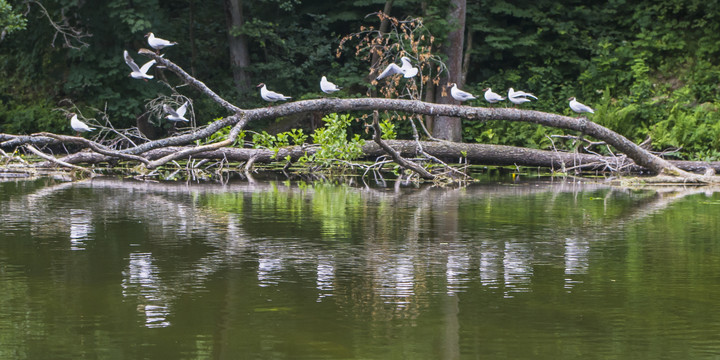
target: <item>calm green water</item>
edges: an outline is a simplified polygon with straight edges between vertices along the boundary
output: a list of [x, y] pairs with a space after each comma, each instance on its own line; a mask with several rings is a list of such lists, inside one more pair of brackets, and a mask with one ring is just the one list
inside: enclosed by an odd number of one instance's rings
[[576, 359], [580, 358], [679, 359], [720, 357], [720, 193], [691, 189], [687, 192], [633, 191], [569, 183], [484, 184], [463, 189], [408, 188], [367, 189], [341, 185], [243, 181], [224, 186], [147, 183], [99, 179], [75, 184], [44, 180], [0, 183], [0, 359]]

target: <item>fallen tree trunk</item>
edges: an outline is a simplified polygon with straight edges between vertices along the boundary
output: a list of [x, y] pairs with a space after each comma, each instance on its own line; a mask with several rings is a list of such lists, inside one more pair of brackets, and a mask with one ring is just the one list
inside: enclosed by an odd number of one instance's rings
[[[448, 161], [457, 160], [465, 155], [469, 163], [477, 165], [539, 167], [557, 170], [600, 171], [614, 171], [632, 173], [653, 173], [650, 169], [637, 165], [627, 156], [601, 156], [597, 155], [544, 150], [498, 145], [420, 141], [426, 153]], [[230, 162], [245, 162], [252, 159], [256, 163], [269, 163], [283, 161], [288, 157], [294, 162], [304, 155], [313, 155], [319, 147], [307, 146], [292, 146], [280, 148], [277, 153], [272, 150], [247, 148], [227, 147], [195, 154], [193, 158], [199, 159], [226, 160]], [[66, 162], [72, 164], [95, 164], [114, 161], [115, 158], [91, 152], [80, 152], [61, 158]], [[672, 165], [689, 172], [705, 172], [708, 168], [720, 173], [720, 162], [682, 161], [669, 161]], [[417, 142], [407, 140], [385, 140], [386, 143], [405, 157], [417, 157]], [[187, 149], [187, 147], [165, 147], [147, 152], [141, 155], [152, 161]], [[362, 149], [366, 159], [371, 161], [387, 153], [374, 142], [367, 141]], [[51, 163], [46, 163], [42, 166], [51, 166]]]

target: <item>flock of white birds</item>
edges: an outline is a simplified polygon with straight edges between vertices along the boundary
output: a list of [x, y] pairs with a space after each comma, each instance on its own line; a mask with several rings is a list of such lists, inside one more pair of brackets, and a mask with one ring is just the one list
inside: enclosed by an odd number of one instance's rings
[[[375, 79], [379, 81], [384, 78], [399, 74], [406, 78], [413, 78], [419, 73], [419, 69], [413, 66], [411, 60], [403, 55], [401, 59], [401, 66], [391, 63]], [[125, 49], [124, 54], [124, 60], [131, 70], [130, 77], [144, 80], [153, 79], [153, 75], [148, 75], [148, 71], [157, 62], [154, 60], [148, 61], [140, 68]], [[186, 102], [176, 110], [168, 104], [163, 105], [163, 111], [167, 114], [165, 118], [173, 122], [185, 122], [189, 121], [185, 116], [189, 104]], [[522, 91], [516, 91], [511, 87], [507, 92], [507, 100], [517, 105], [539, 99], [532, 94]], [[270, 102], [284, 101], [292, 98], [270, 90], [263, 82], [256, 86], [260, 89], [260, 95], [263, 100]], [[145, 35], [148, 40], [148, 44], [159, 54], [160, 50], [178, 43], [155, 37], [154, 33], [150, 32]], [[455, 83], [451, 83], [450, 95], [456, 100], [460, 102], [477, 99], [475, 95], [459, 89]], [[77, 133], [95, 130], [78, 119], [76, 113], [69, 113], [68, 116], [71, 120], [71, 126]], [[570, 108], [577, 113], [594, 113], [593, 109], [577, 101], [575, 97], [568, 98]], [[320, 89], [325, 93], [330, 94], [338, 91], [342, 88], [327, 80], [326, 76], [322, 76], [320, 83]], [[489, 87], [484, 90], [484, 97], [487, 102], [492, 104], [506, 100], [506, 98], [494, 92]]]

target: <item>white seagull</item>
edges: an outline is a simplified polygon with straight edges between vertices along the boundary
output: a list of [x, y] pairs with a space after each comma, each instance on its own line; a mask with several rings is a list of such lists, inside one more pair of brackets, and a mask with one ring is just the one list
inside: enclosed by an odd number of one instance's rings
[[159, 52], [161, 50], [166, 47], [172, 46], [177, 44], [176, 42], [172, 42], [167, 40], [155, 37], [155, 36], [151, 31], [144, 36], [148, 38], [148, 44], [154, 49]]
[[291, 99], [291, 97], [282, 95], [282, 94], [268, 90], [265, 84], [261, 83], [256, 86], [260, 88], [261, 97], [266, 101], [271, 102], [282, 101], [286, 100]]
[[452, 97], [456, 100], [461, 101], [471, 100], [476, 99], [476, 97], [470, 93], [464, 91], [457, 88], [457, 84], [456, 83], [452, 83], [452, 87], [450, 92]]
[[71, 118], [70, 121], [71, 128], [76, 131], [78, 136], [80, 132], [87, 132], [95, 130], [95, 128], [91, 128], [86, 124], [78, 119], [76, 114], [74, 113], [69, 113], [67, 116]]
[[168, 115], [165, 117], [170, 121], [176, 122], [183, 121], [185, 122], [190, 121], [184, 117], [187, 110], [188, 102], [187, 100], [183, 105], [176, 110], [171, 107], [170, 105], [166, 104], [163, 105], [163, 109]]
[[510, 88], [508, 92], [508, 99], [513, 103], [518, 105], [523, 103], [532, 101], [531, 98], [536, 100], [539, 99], [532, 94], [521, 91], [516, 91], [515, 92], [513, 88]]
[[491, 90], [491, 88], [485, 88], [483, 91], [485, 92], [484, 95], [485, 100], [490, 103], [497, 103], [497, 102], [505, 100], [505, 97], [503, 97], [496, 93]]
[[320, 83], [320, 87], [323, 92], [329, 94], [340, 90], [341, 88], [339, 87], [335, 84], [327, 80], [326, 76], [322, 76]]
[[594, 113], [594, 110], [588, 106], [581, 103], [577, 101], [575, 97], [572, 97], [567, 100], [571, 101], [569, 103], [570, 108], [574, 111], [578, 113], [588, 112], [589, 113]]
[[419, 71], [417, 67], [413, 67], [411, 63], [409, 58], [405, 57], [401, 57], [402, 66], [399, 66], [393, 63], [387, 66], [383, 72], [375, 80], [379, 80], [383, 78], [397, 74], [402, 74], [406, 78], [411, 78], [415, 76]]
[[127, 51], [126, 49], [124, 52], [124, 57], [126, 64], [130, 67], [132, 71], [129, 76], [135, 79], [143, 79], [147, 82], [147, 79], [153, 79], [153, 75], [146, 75], [149, 70], [156, 62], [154, 59], [146, 63], [141, 67], [137, 65]]

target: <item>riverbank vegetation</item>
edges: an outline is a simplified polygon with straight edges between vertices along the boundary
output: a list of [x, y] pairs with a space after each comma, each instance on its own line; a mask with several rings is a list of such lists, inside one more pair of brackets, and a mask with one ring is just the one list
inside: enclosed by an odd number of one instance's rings
[[[0, 133], [5, 162], [13, 161], [17, 145], [43, 146], [56, 153], [90, 146], [94, 154], [80, 153], [64, 159], [71, 163], [95, 163], [112, 159], [140, 163], [149, 170], [177, 159], [236, 156], [247, 168], [270, 152], [269, 161], [318, 166], [360, 164], [359, 159], [372, 160], [362, 166], [373, 167], [389, 160], [422, 178], [434, 178], [441, 167], [443, 175], [462, 178], [460, 166], [448, 167], [448, 161], [483, 164], [543, 166], [560, 171], [590, 169], [617, 172], [642, 168], [659, 174], [670, 165], [651, 153], [675, 160], [716, 161], [720, 155], [720, 31], [720, 6], [714, 3], [669, 1], [519, 3], [506, 1], [341, 1], [333, 3], [295, 0], [135, 2], [109, 1], [97, 6], [71, 1], [0, 1], [0, 76]], [[167, 67], [150, 71], [156, 79], [146, 82], [128, 78], [121, 51], [147, 48], [142, 35], [150, 30], [180, 44], [165, 50], [163, 59], [150, 52], [142, 54]], [[489, 86], [501, 94], [510, 86], [534, 93], [540, 99], [516, 109], [475, 100], [461, 106], [448, 97], [446, 84], [454, 82], [476, 95]], [[405, 54], [420, 68], [422, 76], [413, 81], [395, 78], [377, 82], [372, 74]], [[73, 112], [101, 130], [93, 136], [94, 142], [56, 134], [71, 133], [64, 113]], [[191, 127], [179, 129], [163, 119], [162, 104], [177, 106], [191, 99]], [[266, 109], [253, 84], [263, 82], [297, 101]], [[565, 99], [573, 95], [596, 110], [586, 121], [560, 115], [572, 115]], [[323, 74], [344, 89], [333, 95], [347, 100], [323, 98], [317, 83]], [[714, 168], [715, 164], [678, 166], [689, 172]], [[546, 156], [542, 165], [531, 154]], [[20, 134], [36, 134], [30, 142]], [[388, 150], [381, 144], [396, 141]]]

